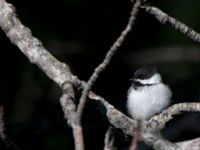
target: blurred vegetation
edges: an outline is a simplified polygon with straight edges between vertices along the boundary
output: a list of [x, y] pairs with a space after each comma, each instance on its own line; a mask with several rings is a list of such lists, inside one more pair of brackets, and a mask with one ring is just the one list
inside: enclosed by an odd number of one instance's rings
[[[41, 0], [22, 0], [18, 1], [14, 0], [7, 0], [16, 7], [17, 13], [22, 22], [32, 30], [33, 35], [40, 39], [48, 50], [58, 59], [69, 64], [74, 74], [78, 75], [80, 79], [87, 80], [97, 65], [101, 62], [105, 54], [125, 26], [127, 22], [132, 5], [129, 0], [103, 0], [99, 1], [89, 0], [59, 0], [55, 1]], [[158, 67], [166, 82], [173, 89], [173, 103], [185, 101], [199, 101], [200, 95], [200, 69], [199, 65], [200, 61], [200, 53], [199, 44], [194, 42], [190, 39], [166, 25], [161, 25], [155, 18], [141, 10], [133, 30], [129, 35], [127, 39], [118, 52], [111, 63], [98, 80], [94, 87], [94, 91], [103, 96], [116, 107], [125, 113], [126, 95], [127, 90], [130, 84], [129, 79], [136, 68], [143, 65], [154, 65]], [[63, 117], [62, 109], [59, 104], [59, 98], [61, 94], [61, 89], [43, 74], [36, 66], [29, 63], [27, 59], [6, 37], [4, 33], [0, 30], [1, 50], [1, 86], [0, 101], [5, 107], [5, 111], [6, 130], [8, 137], [12, 140], [23, 150], [49, 150], [66, 149], [70, 150], [74, 148], [71, 129], [67, 125]], [[148, 0], [150, 4], [155, 5], [172, 16], [183, 22], [197, 31], [200, 31], [199, 11], [200, 0], [195, 0], [191, 1], [185, 0], [168, 0], [164, 1], [154, 0]], [[104, 134], [108, 126], [106, 119], [100, 115], [93, 105], [89, 103], [87, 106], [83, 121], [85, 138], [86, 138], [86, 149], [92, 149], [99, 150], [103, 148], [103, 144]], [[200, 115], [191, 113], [176, 118], [176, 120], [171, 121], [163, 132], [169, 139], [174, 141], [190, 139], [200, 136], [200, 131], [198, 125], [200, 122]], [[130, 137], [125, 137], [119, 132], [117, 135], [116, 144], [119, 149], [127, 149], [130, 141]], [[142, 144], [141, 144], [141, 149], [150, 149]], [[193, 128], [189, 127], [193, 123]], [[187, 60], [184, 56], [188, 56]]]

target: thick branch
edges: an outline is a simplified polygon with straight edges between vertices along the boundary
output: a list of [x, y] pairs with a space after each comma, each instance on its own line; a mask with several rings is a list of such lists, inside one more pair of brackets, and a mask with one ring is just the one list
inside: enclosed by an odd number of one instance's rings
[[196, 138], [196, 139], [185, 141], [176, 143], [178, 144], [176, 145], [180, 145], [178, 146], [182, 149], [180, 150], [200, 150], [200, 138]]
[[[39, 68], [43, 70], [43, 71], [48, 77], [54, 81], [62, 88], [63, 84], [68, 82], [69, 81], [72, 83], [76, 82], [76, 78], [70, 71], [69, 67], [65, 64], [60, 62], [54, 57], [44, 48], [42, 44], [37, 38], [33, 37], [31, 32], [28, 28], [24, 26], [16, 16], [14, 9], [14, 7], [10, 4], [6, 3], [5, 0], [0, 0], [0, 25], [1, 27], [4, 31], [13, 44], [17, 45], [21, 51], [25, 54], [29, 61], [36, 64]], [[68, 93], [63, 95], [61, 99], [61, 103], [65, 116], [68, 120], [69, 124], [72, 126], [75, 139], [76, 147], [77, 150], [82, 150], [84, 146], [83, 147], [82, 129], [78, 124], [74, 123], [75, 121], [75, 116], [73, 110], [75, 107], [72, 102], [73, 101], [68, 100], [69, 96], [69, 91]]]
[[93, 73], [89, 79], [83, 90], [78, 107], [78, 112], [80, 120], [85, 104], [86, 103], [88, 94], [92, 87], [94, 83], [97, 79], [99, 75], [107, 66], [110, 62], [113, 56], [117, 51], [124, 41], [125, 41], [126, 37], [130, 31], [131, 31], [136, 19], [136, 16], [138, 12], [139, 7], [141, 3], [141, 0], [136, 0], [136, 2], [133, 6], [128, 23], [126, 27], [122, 32], [121, 34], [114, 43], [111, 47], [109, 51], [107, 53], [102, 63], [98, 65], [95, 69]]
[[155, 16], [155, 17], [159, 22], [164, 24], [168, 24], [185, 35], [186, 35], [191, 38], [191, 39], [200, 43], [200, 34], [198, 33], [194, 30], [183, 23], [172, 17], [167, 14], [158, 8], [157, 7], [149, 6], [144, 6], [144, 7], [146, 11], [147, 12], [154, 16]]
[[60, 62], [54, 57], [44, 48], [42, 44], [37, 38], [33, 37], [31, 32], [28, 28], [24, 26], [16, 16], [14, 7], [10, 4], [6, 3], [5, 0], [0, 0], [0, 26], [6, 34], [13, 44], [17, 45], [20, 50], [24, 53], [29, 60], [31, 62], [39, 66], [48, 77], [53, 80], [61, 87], [64, 82], [69, 81], [73, 82], [75, 80], [75, 76], [72, 75], [69, 68], [66, 64]]

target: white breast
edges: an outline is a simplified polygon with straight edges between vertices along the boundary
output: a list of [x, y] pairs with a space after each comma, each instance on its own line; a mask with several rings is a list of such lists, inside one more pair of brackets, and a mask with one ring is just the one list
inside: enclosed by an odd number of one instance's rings
[[136, 91], [132, 86], [129, 90], [127, 98], [128, 98], [127, 102], [127, 106], [128, 112], [132, 118], [136, 119], [137, 120], [146, 120], [150, 118], [152, 116], [161, 111], [169, 105], [172, 94], [171, 91], [168, 86], [161, 83], [150, 86], [138, 87]]

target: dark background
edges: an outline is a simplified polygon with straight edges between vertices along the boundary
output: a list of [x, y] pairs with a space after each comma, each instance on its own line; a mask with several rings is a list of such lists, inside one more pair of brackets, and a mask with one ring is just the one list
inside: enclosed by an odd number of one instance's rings
[[[69, 64], [73, 73], [83, 80], [87, 80], [97, 65], [101, 62], [109, 48], [120, 34], [126, 25], [132, 5], [129, 0], [103, 0], [99, 1], [91, 0], [59, 0], [55, 1], [45, 0], [9, 0], [16, 8], [18, 16], [24, 25], [28, 26], [32, 31], [33, 35], [41, 40], [46, 48], [57, 58], [61, 61]], [[126, 95], [127, 90], [130, 85], [129, 81], [135, 69], [144, 65], [154, 65], [158, 67], [166, 83], [169, 84], [173, 92], [173, 103], [194, 101], [197, 102], [200, 98], [200, 53], [199, 44], [194, 42], [190, 39], [166, 25], [160, 24], [155, 18], [141, 10], [139, 14], [132, 32], [128, 35], [127, 39], [115, 56], [112, 61], [94, 86], [93, 90], [123, 112], [125, 113]], [[31, 64], [25, 56], [21, 53], [17, 47], [11, 44], [2, 30], [0, 30], [1, 52], [0, 66], [1, 70], [0, 79], [1, 84], [0, 101], [4, 106], [5, 112], [5, 123], [6, 133], [9, 139], [13, 141], [22, 150], [60, 150], [65, 149], [69, 150], [74, 149], [72, 133], [65, 120], [59, 103], [59, 99], [61, 95], [61, 89], [54, 83], [36, 66]], [[154, 0], [150, 0], [150, 4], [157, 6], [174, 17], [180, 20], [197, 31], [200, 31], [200, 23], [199, 19], [200, 11], [199, 6], [200, 0], [168, 0], [164, 1]], [[104, 135], [108, 127], [108, 122], [96, 109], [94, 105], [89, 102], [84, 113], [83, 123], [86, 149], [98, 150], [103, 149]], [[200, 121], [200, 115], [195, 113], [188, 113], [177, 117], [168, 123], [163, 133], [168, 139], [174, 142], [199, 137], [200, 133], [199, 125]], [[116, 134], [116, 146], [120, 149], [127, 149], [131, 139], [130, 137], [126, 137], [118, 131]], [[141, 143], [141, 149], [148, 149], [145, 145]], [[3, 146], [6, 150], [6, 146], [1, 142]]]

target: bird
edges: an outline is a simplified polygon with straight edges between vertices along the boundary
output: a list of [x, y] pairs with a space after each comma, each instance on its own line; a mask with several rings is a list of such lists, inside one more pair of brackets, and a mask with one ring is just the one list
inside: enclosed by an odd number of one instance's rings
[[171, 88], [170, 90], [169, 86], [163, 83], [162, 78], [156, 67], [152, 66], [145, 66], [140, 68], [139, 68], [134, 72], [133, 77], [131, 80], [131, 85], [129, 89], [128, 88], [127, 99], [127, 107], [128, 113], [131, 117], [132, 118], [141, 122], [149, 119], [153, 116], [157, 114], [166, 108], [170, 103], [172, 95]]

